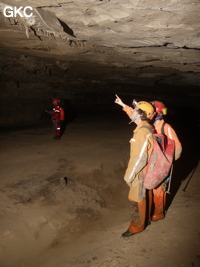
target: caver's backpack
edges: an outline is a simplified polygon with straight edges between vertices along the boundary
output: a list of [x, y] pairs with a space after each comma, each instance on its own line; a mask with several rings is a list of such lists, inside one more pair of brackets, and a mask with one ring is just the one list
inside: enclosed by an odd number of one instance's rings
[[144, 177], [144, 184], [145, 188], [150, 190], [155, 188], [159, 186], [168, 176], [171, 168], [174, 157], [175, 144], [174, 140], [171, 139], [167, 137], [164, 133], [164, 125], [163, 123], [162, 130], [162, 134], [154, 133], [154, 131], [148, 126], [143, 126], [140, 128], [148, 128], [151, 133], [152, 133], [154, 139], [152, 152], [149, 159], [147, 167], [145, 176]]

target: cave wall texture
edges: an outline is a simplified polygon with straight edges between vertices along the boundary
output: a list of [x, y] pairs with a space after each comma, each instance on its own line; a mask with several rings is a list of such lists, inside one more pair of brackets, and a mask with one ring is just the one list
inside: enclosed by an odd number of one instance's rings
[[[61, 98], [62, 102], [69, 103], [77, 110], [86, 111], [94, 110], [103, 111], [116, 108], [114, 103], [115, 93], [130, 104], [133, 98], [150, 101], [156, 99], [163, 101], [168, 105], [184, 108], [189, 107], [199, 110], [200, 80], [200, 0], [112, 0], [108, 1], [87, 0], [65, 1], [40, 0], [36, 1], [10, 0], [0, 0], [0, 102], [0, 127], [39, 122], [43, 110], [51, 106], [51, 98], [55, 96]], [[28, 18], [22, 17], [5, 17], [3, 11], [6, 6], [15, 7], [28, 6], [33, 7], [33, 16]]]

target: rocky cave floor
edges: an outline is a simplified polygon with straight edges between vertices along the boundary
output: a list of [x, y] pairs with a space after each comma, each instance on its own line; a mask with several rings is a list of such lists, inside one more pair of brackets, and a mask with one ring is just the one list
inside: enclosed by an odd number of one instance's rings
[[198, 161], [197, 145], [195, 135], [191, 136], [188, 125], [180, 121], [177, 130], [183, 131], [180, 137], [183, 147], [183, 154], [180, 160], [175, 163], [171, 191], [168, 197], [168, 210], [164, 220], [151, 224], [141, 233], [126, 239], [122, 238], [121, 234], [127, 229], [130, 220], [127, 202], [128, 187], [123, 180], [123, 176], [129, 156], [129, 143], [134, 125], [129, 123], [128, 118], [120, 111], [115, 114], [79, 114], [72, 122], [67, 125], [61, 140], [57, 141], [53, 140], [53, 129], [48, 118], [44, 118], [41, 124], [21, 127], [1, 129], [1, 151], [0, 160], [1, 178], [0, 193], [1, 197], [0, 212], [0, 267], [7, 267], [73, 267], [108, 267], [112, 266], [137, 267], [157, 266], [170, 267], [200, 266], [200, 236], [199, 194], [200, 186], [199, 181], [200, 169]]

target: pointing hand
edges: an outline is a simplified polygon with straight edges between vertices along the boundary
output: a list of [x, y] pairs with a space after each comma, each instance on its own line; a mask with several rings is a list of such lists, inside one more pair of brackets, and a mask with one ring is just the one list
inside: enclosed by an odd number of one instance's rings
[[119, 96], [115, 94], [116, 97], [115, 102], [117, 104], [123, 107], [126, 105], [122, 102], [122, 100], [118, 97]]

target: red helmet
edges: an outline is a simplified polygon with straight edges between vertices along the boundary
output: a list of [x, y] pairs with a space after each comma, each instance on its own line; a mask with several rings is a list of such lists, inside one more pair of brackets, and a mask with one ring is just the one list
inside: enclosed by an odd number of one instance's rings
[[155, 107], [157, 115], [162, 116], [167, 114], [167, 109], [163, 103], [159, 101], [154, 101], [150, 103]]
[[60, 101], [61, 100], [57, 98], [53, 98], [53, 102], [55, 102], [59, 103]]

